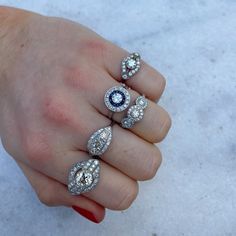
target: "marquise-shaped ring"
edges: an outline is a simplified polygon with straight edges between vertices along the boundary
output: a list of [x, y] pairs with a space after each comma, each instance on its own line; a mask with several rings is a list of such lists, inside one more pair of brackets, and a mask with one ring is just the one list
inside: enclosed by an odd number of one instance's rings
[[90, 191], [96, 187], [96, 186], [99, 181], [100, 173], [100, 169], [99, 160], [94, 159], [90, 159], [86, 161], [82, 161], [77, 163], [72, 166], [69, 172], [68, 179], [68, 191], [73, 195], [77, 195]]
[[143, 119], [144, 114], [144, 110], [147, 106], [148, 104], [148, 100], [144, 97], [146, 96], [140, 96], [136, 98], [135, 105], [133, 105], [128, 109], [127, 116], [123, 118], [121, 122], [121, 126], [124, 128], [132, 128], [136, 122], [137, 122]]
[[112, 139], [112, 127], [110, 126], [106, 126], [108, 127], [101, 128], [92, 134], [89, 139], [87, 145], [87, 149], [90, 155], [93, 156], [99, 157], [100, 156], [106, 151], [111, 143]]
[[140, 58], [141, 58], [139, 53], [135, 52], [127, 56], [127, 57], [122, 60], [121, 65], [121, 72], [122, 70], [121, 76], [123, 80], [127, 80], [132, 77], [139, 71], [140, 67]]

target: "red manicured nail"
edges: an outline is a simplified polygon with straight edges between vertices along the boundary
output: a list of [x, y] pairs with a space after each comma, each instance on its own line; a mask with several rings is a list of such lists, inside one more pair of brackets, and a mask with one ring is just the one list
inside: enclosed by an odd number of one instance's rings
[[93, 222], [95, 223], [99, 223], [99, 222], [92, 213], [86, 210], [76, 206], [72, 206], [73, 209], [81, 215]]

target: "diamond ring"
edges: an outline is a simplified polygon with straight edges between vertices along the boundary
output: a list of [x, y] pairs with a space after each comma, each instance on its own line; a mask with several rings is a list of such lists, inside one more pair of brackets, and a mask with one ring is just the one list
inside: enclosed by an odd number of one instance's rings
[[139, 71], [140, 67], [140, 57], [139, 53], [136, 52], [131, 54], [122, 60], [121, 65], [122, 75], [121, 75], [123, 80], [127, 80], [132, 77]]
[[132, 128], [136, 122], [140, 121], [143, 118], [144, 114], [144, 110], [147, 106], [148, 104], [148, 100], [144, 97], [146, 96], [140, 96], [136, 99], [135, 104], [136, 105], [133, 105], [128, 109], [127, 116], [123, 118], [121, 122], [121, 126], [124, 128]]
[[107, 90], [104, 96], [104, 102], [106, 106], [110, 111], [115, 112], [119, 112], [123, 111], [129, 106], [130, 102], [130, 95], [128, 91], [123, 84], [120, 86], [115, 86]]
[[82, 161], [77, 163], [72, 166], [69, 172], [68, 181], [68, 191], [73, 195], [77, 195], [90, 191], [95, 188], [97, 184], [99, 181], [100, 171], [99, 160], [94, 159], [90, 159], [86, 161]]
[[111, 126], [107, 126], [107, 127], [102, 128], [93, 133], [90, 137], [87, 144], [87, 149], [90, 155], [94, 157], [94, 156], [98, 157], [102, 155], [108, 148], [111, 143], [112, 139], [112, 128]]

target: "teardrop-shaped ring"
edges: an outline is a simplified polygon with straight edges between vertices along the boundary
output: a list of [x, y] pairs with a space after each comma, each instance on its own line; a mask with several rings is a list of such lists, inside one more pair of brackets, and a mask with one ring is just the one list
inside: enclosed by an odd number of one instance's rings
[[135, 52], [133, 53], [132, 53], [122, 60], [121, 65], [121, 76], [123, 80], [127, 80], [134, 76], [139, 70], [140, 68], [140, 58], [141, 58], [139, 53]]
[[73, 195], [77, 195], [90, 191], [96, 187], [96, 186], [99, 181], [100, 173], [100, 169], [99, 160], [94, 159], [90, 159], [86, 161], [82, 161], [77, 163], [72, 166], [69, 172], [68, 179], [68, 191]]
[[110, 126], [106, 126], [108, 127], [101, 128], [93, 133], [90, 137], [87, 144], [87, 149], [90, 155], [94, 157], [94, 156], [99, 157], [106, 151], [111, 143], [112, 139], [112, 127]]

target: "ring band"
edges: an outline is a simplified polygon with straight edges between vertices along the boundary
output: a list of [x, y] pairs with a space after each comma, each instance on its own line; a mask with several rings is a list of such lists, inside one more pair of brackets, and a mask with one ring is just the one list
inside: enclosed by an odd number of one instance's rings
[[140, 67], [140, 58], [141, 58], [139, 53], [136, 52], [131, 54], [122, 60], [121, 64], [121, 68], [122, 72], [121, 76], [123, 80], [127, 80], [132, 77], [139, 71]]
[[144, 110], [147, 106], [148, 105], [148, 101], [143, 95], [136, 98], [135, 105], [133, 105], [128, 109], [127, 116], [123, 118], [121, 122], [121, 126], [124, 128], [132, 128], [136, 122], [137, 122], [143, 119], [144, 114]]
[[68, 181], [68, 191], [73, 195], [77, 195], [90, 191], [95, 188], [97, 184], [99, 181], [100, 173], [100, 169], [99, 160], [94, 159], [90, 159], [86, 161], [82, 161], [77, 163], [72, 166], [69, 172]]

